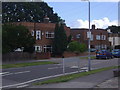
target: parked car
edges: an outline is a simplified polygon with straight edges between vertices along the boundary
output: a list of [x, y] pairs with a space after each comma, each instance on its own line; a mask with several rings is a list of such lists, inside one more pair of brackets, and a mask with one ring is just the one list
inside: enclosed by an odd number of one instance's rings
[[120, 49], [113, 49], [112, 52], [113, 56], [116, 57], [120, 58]]
[[96, 52], [96, 49], [95, 48], [91, 48], [90, 51], [91, 52]]
[[99, 50], [101, 51], [97, 51], [96, 54], [96, 59], [106, 59], [113, 58], [113, 57], [112, 53], [106, 50]]

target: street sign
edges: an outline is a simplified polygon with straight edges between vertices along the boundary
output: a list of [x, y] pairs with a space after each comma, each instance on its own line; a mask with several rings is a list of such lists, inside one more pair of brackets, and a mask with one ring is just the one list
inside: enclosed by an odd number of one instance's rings
[[89, 30], [87, 33], [87, 38], [91, 38], [91, 32]]

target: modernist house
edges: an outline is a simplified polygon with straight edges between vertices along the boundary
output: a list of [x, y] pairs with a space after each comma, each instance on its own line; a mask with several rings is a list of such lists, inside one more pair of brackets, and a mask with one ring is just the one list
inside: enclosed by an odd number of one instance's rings
[[120, 47], [120, 34], [116, 33], [109, 33], [109, 40], [111, 43], [112, 48], [114, 49], [116, 47]]
[[[92, 25], [91, 34], [90, 42], [91, 46], [91, 48], [100, 49], [106, 49], [110, 46], [110, 42], [108, 40], [108, 32], [106, 30], [102, 29], [95, 29], [95, 25]], [[71, 29], [71, 34], [73, 38], [72, 39], [81, 43], [86, 43], [84, 44], [88, 45], [88, 40], [87, 35], [88, 29], [83, 28], [79, 29], [73, 28], [75, 29]]]
[[[53, 23], [50, 23], [49, 19], [50, 18], [46, 17], [45, 16], [44, 21], [43, 23], [39, 23], [27, 22], [18, 22], [14, 24], [19, 25], [23, 25], [27, 27], [31, 33], [33, 37], [35, 34], [36, 42], [35, 47], [35, 51], [40, 52], [52, 52], [52, 41], [54, 37], [54, 33], [55, 25], [57, 24]], [[64, 26], [64, 27], [67, 37], [70, 35], [70, 28], [65, 25]]]

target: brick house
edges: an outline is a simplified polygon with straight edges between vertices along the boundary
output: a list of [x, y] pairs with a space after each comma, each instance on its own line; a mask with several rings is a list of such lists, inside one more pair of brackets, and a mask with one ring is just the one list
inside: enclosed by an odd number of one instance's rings
[[[54, 33], [55, 25], [57, 24], [53, 23], [50, 23], [49, 19], [50, 18], [46, 17], [45, 16], [44, 21], [43, 23], [39, 23], [27, 22], [18, 22], [14, 24], [18, 25], [22, 25], [27, 27], [31, 33], [33, 37], [35, 34], [36, 42], [35, 47], [35, 51], [40, 52], [52, 52], [52, 41], [54, 37]], [[65, 25], [64, 26], [64, 27], [67, 37], [70, 35], [70, 28]], [[35, 32], [36, 30], [36, 34]]]
[[[91, 37], [90, 42], [91, 40], [90, 45], [91, 43], [91, 48], [102, 49], [106, 49], [110, 46], [110, 42], [108, 40], [108, 32], [106, 30], [102, 29], [95, 29], [95, 25], [92, 25], [91, 33]], [[81, 43], [85, 43], [88, 47], [88, 40], [87, 35], [88, 29], [82, 28], [80, 29], [76, 28], [78, 29], [75, 28], [73, 29], [71, 29], [71, 34], [73, 38], [72, 39]]]

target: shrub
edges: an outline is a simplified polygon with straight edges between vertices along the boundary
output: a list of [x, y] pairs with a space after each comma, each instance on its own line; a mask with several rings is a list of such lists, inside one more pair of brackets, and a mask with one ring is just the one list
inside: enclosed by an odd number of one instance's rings
[[68, 51], [77, 52], [82, 52], [86, 51], [86, 45], [82, 43], [76, 42], [78, 41], [74, 41], [68, 44]]

